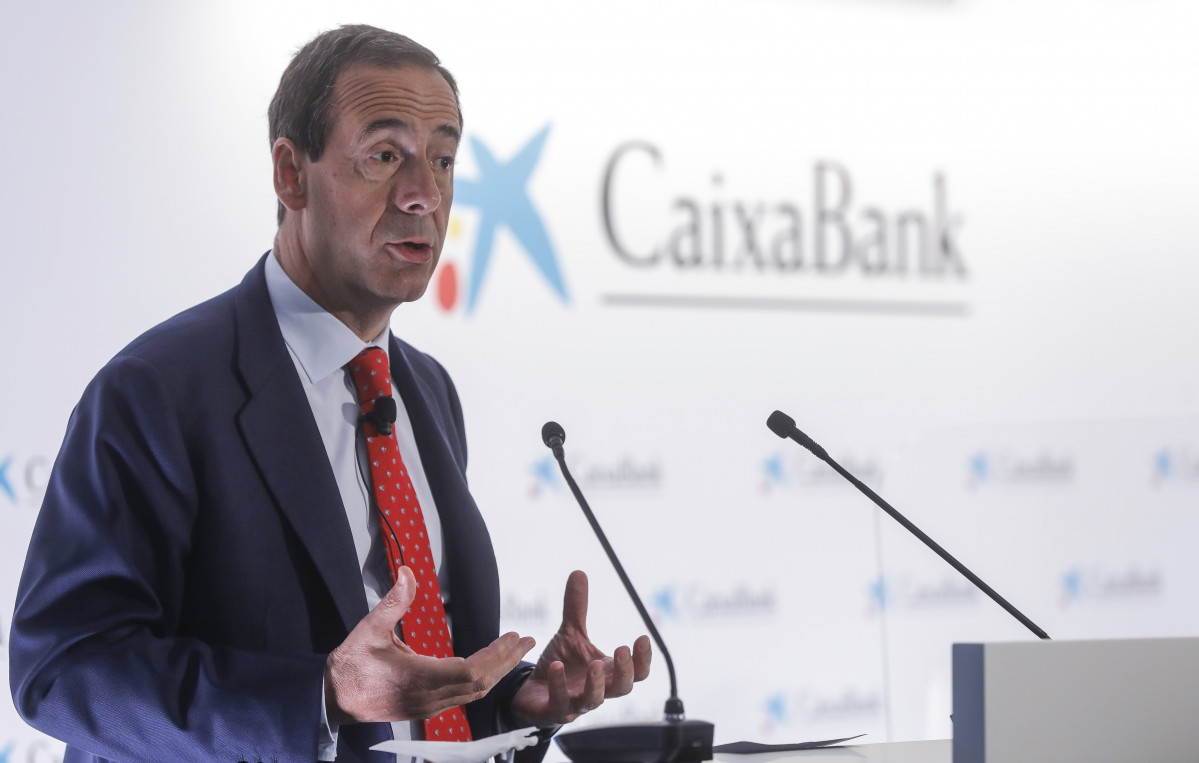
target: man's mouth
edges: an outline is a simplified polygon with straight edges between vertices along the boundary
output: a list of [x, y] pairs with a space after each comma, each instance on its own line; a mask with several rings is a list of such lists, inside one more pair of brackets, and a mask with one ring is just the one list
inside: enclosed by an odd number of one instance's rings
[[429, 262], [433, 254], [432, 244], [424, 240], [414, 239], [388, 243], [386, 246], [388, 250], [406, 260], [417, 263]]

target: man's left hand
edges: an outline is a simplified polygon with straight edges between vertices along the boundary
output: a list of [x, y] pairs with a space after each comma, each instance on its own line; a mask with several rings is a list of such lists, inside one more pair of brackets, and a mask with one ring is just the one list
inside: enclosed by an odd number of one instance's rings
[[651, 658], [650, 638], [644, 635], [637, 639], [631, 649], [621, 645], [610, 658], [590, 642], [587, 634], [588, 582], [585, 573], [576, 570], [569, 576], [565, 591], [562, 624], [541, 655], [532, 673], [514, 698], [514, 709], [534, 725], [545, 726], [570, 722], [583, 713], [596, 709], [607, 698], [622, 696], [631, 692], [634, 683], [648, 677]]

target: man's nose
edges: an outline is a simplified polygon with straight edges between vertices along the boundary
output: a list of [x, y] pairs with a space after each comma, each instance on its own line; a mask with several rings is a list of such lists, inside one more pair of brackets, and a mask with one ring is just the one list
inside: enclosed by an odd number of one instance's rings
[[394, 181], [393, 201], [400, 210], [410, 214], [428, 214], [437, 209], [441, 202], [441, 190], [438, 186], [434, 170], [429, 162], [420, 161], [409, 163], [398, 171]]

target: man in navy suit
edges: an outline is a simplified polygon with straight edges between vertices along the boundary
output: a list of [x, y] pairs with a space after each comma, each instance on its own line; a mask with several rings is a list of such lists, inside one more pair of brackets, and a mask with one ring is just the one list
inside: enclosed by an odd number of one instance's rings
[[[156, 327], [125, 348], [93, 379], [73, 415], [33, 534], [11, 630], [10, 681], [17, 708], [30, 724], [68, 743], [67, 760], [241, 761], [387, 760], [367, 749], [378, 741], [413, 732], [411, 723], [463, 704], [475, 738], [506, 728], [562, 724], [625, 692], [649, 673], [648, 638], [606, 656], [586, 638], [587, 578], [575, 572], [567, 582], [562, 626], [534, 666], [521, 661], [533, 639], [498, 633], [499, 581], [490, 539], [465, 482], [466, 450], [461, 410], [450, 378], [438, 363], [390, 334], [392, 311], [424, 294], [445, 239], [461, 125], [456, 83], [432, 53], [404, 36], [357, 25], [324, 33], [300, 51], [285, 72], [270, 109], [274, 185], [281, 205], [275, 245], [237, 287]], [[409, 568], [387, 572], [357, 429], [359, 412], [345, 364], [366, 346], [386, 350], [398, 404], [396, 437], [428, 524], [456, 656], [440, 659], [417, 653], [395, 635], [417, 591]]]

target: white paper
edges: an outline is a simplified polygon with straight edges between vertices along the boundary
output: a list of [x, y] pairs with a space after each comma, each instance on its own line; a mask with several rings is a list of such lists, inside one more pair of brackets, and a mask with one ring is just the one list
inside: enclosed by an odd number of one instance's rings
[[537, 744], [536, 727], [529, 727], [468, 742], [447, 742], [416, 740], [400, 741], [394, 740], [383, 742], [373, 746], [371, 750], [418, 758], [437, 763], [482, 763], [492, 757], [506, 753], [510, 750], [520, 750]]

